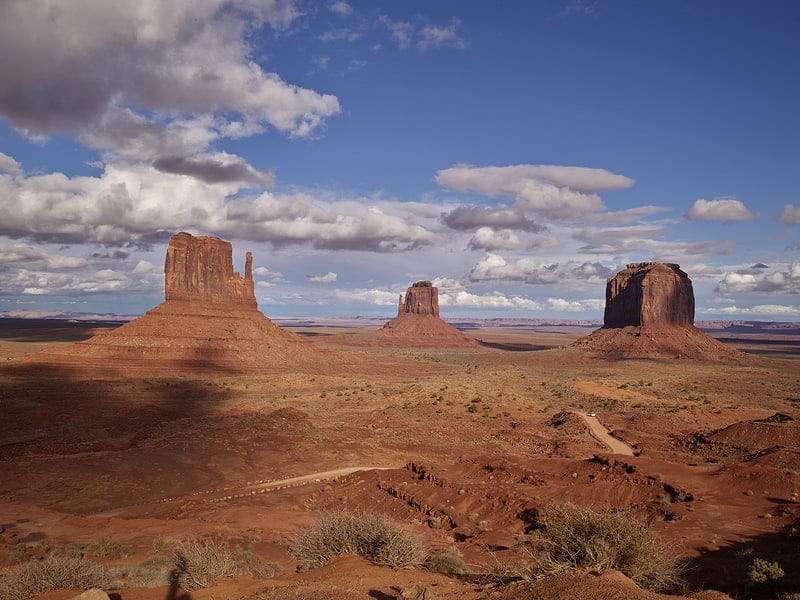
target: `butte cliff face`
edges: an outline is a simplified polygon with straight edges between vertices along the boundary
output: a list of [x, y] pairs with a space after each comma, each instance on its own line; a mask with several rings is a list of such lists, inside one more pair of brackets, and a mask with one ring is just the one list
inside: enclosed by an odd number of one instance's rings
[[265, 371], [290, 367], [300, 369], [319, 369], [339, 362], [334, 353], [317, 349], [294, 334], [275, 325], [257, 309], [252, 276], [252, 254], [247, 252], [244, 277], [233, 270], [231, 243], [214, 237], [196, 237], [184, 232], [173, 235], [166, 252], [165, 269], [165, 301], [138, 318], [116, 329], [102, 333], [88, 340], [50, 353], [50, 360], [71, 363], [90, 360], [92, 365], [117, 364], [127, 370], [141, 368], [148, 371], [181, 370]]
[[695, 304], [692, 283], [688, 276], [677, 264], [653, 262], [631, 263], [607, 282], [604, 327], [575, 342], [574, 346], [588, 350], [599, 356], [619, 359], [657, 357], [688, 358], [703, 360], [736, 360], [742, 358], [742, 354], [728, 347], [694, 327]]
[[438, 288], [434, 287], [430, 281], [420, 281], [413, 284], [407, 289], [404, 300], [401, 294], [398, 306], [398, 316], [403, 314], [432, 315], [439, 318]]
[[392, 344], [407, 346], [453, 348], [461, 347], [472, 348], [479, 346], [476, 342], [442, 320], [439, 315], [438, 288], [434, 287], [431, 281], [419, 281], [411, 285], [407, 290], [405, 296], [401, 295], [399, 299], [397, 317], [386, 323], [380, 331]]
[[631, 263], [607, 282], [604, 328], [616, 328], [630, 326], [672, 325], [682, 327], [694, 326], [694, 297], [692, 284], [687, 274], [676, 264], [652, 262], [642, 263]]
[[245, 276], [241, 277], [239, 273], [233, 270], [232, 257], [232, 247], [230, 243], [215, 237], [196, 237], [183, 231], [171, 237], [166, 253], [165, 266], [165, 301], [187, 301], [229, 305], [233, 304], [256, 308], [256, 304], [252, 274], [252, 253], [246, 252]]

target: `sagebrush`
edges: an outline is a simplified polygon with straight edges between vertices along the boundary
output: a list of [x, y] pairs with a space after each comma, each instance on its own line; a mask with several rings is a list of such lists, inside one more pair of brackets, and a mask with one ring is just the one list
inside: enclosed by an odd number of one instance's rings
[[679, 580], [680, 569], [673, 558], [674, 550], [661, 541], [646, 523], [627, 514], [606, 511], [600, 513], [568, 503], [551, 503], [540, 510], [537, 520], [541, 527], [531, 543], [532, 571], [537, 574], [552, 574], [576, 567], [589, 568], [601, 571], [612, 569], [619, 570], [632, 579], [641, 587], [652, 590], [663, 590], [675, 587]]
[[187, 591], [191, 591], [210, 586], [219, 579], [235, 576], [237, 569], [237, 565], [232, 552], [228, 544], [210, 539], [204, 539], [197, 541], [180, 541], [175, 544], [174, 549], [172, 579], [171, 583], [178, 586]]
[[389, 518], [384, 515], [365, 513], [354, 514], [342, 513], [323, 513], [312, 527], [297, 536], [293, 545], [289, 549], [290, 554], [306, 568], [315, 568], [325, 565], [332, 557], [346, 553], [357, 554], [377, 564], [385, 565], [396, 569], [419, 566], [427, 557], [427, 549], [417, 536], [394, 525]]
[[0, 582], [0, 600], [25, 600], [41, 593], [56, 589], [77, 589], [102, 588], [108, 585], [108, 572], [106, 568], [86, 559], [60, 555], [55, 555], [40, 561], [30, 561], [23, 564], [6, 575]]

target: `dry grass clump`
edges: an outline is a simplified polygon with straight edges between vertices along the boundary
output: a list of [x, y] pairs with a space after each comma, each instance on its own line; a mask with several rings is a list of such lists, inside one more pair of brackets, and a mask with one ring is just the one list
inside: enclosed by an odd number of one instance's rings
[[237, 564], [228, 544], [210, 539], [195, 541], [180, 541], [175, 543], [174, 548], [172, 579], [171, 583], [179, 586], [186, 591], [192, 591], [212, 585], [216, 580], [234, 576], [237, 571]]
[[0, 581], [0, 600], [25, 600], [41, 593], [56, 589], [77, 589], [102, 588], [108, 586], [108, 572], [106, 568], [83, 558], [55, 555], [40, 561], [31, 561], [23, 564]]
[[459, 550], [455, 547], [451, 547], [436, 551], [429, 556], [425, 562], [425, 568], [430, 571], [447, 574], [466, 574], [471, 571], [464, 561]]
[[169, 583], [176, 585], [187, 591], [192, 591], [212, 585], [217, 580], [239, 574], [246, 574], [259, 579], [264, 579], [274, 576], [279, 570], [278, 565], [267, 563], [259, 556], [249, 550], [238, 547], [232, 550], [226, 542], [219, 542], [212, 539], [203, 539], [195, 541], [178, 541], [174, 543], [173, 567]]
[[652, 590], [663, 590], [673, 588], [679, 581], [679, 570], [668, 547], [655, 536], [648, 525], [626, 514], [607, 512], [600, 513], [568, 503], [552, 503], [542, 508], [537, 519], [542, 526], [532, 544], [532, 571], [537, 574], [555, 574], [571, 568], [587, 568], [601, 571], [609, 569], [619, 570], [632, 579], [641, 587]]
[[294, 558], [302, 563], [302, 568], [315, 568], [325, 565], [332, 557], [347, 553], [357, 554], [377, 564], [389, 566], [396, 569], [419, 566], [426, 559], [427, 549], [418, 537], [411, 533], [397, 527], [384, 515], [365, 513], [356, 514], [340, 513], [322, 513], [313, 526], [298, 536], [289, 551]]

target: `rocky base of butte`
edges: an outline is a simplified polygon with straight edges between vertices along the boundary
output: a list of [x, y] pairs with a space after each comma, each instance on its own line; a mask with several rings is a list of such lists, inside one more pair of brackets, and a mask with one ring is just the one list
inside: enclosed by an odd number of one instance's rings
[[743, 359], [742, 353], [728, 347], [696, 328], [693, 323], [695, 310], [692, 282], [677, 264], [652, 262], [629, 264], [613, 278], [607, 281], [604, 327], [575, 342], [573, 346], [607, 358], [622, 359], [658, 357], [724, 361]]
[[411, 285], [407, 290], [405, 296], [401, 295], [398, 304], [398, 313], [396, 317], [385, 324], [380, 333], [394, 345], [445, 348], [475, 348], [479, 345], [439, 317], [438, 290], [430, 281], [420, 281]]

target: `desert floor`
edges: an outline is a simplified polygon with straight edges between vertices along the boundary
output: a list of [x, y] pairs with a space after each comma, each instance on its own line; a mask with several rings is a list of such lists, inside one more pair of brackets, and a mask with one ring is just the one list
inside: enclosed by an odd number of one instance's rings
[[[525, 560], [520, 551], [534, 524], [536, 509], [555, 499], [600, 509], [619, 509], [648, 520], [687, 562], [686, 592], [712, 587], [740, 599], [800, 590], [800, 562], [796, 529], [800, 510], [800, 331], [714, 331], [714, 336], [747, 353], [739, 363], [652, 360], [606, 361], [567, 346], [591, 329], [567, 326], [474, 328], [466, 332], [483, 346], [472, 351], [383, 347], [374, 343], [374, 332], [361, 327], [304, 324], [293, 329], [315, 345], [337, 352], [335, 364], [321, 363], [316, 371], [270, 368], [255, 372], [226, 365], [155, 365], [143, 370], [112, 363], [69, 366], [36, 361], [35, 352], [84, 339], [97, 330], [93, 324], [7, 321], [0, 330], [0, 569], [62, 549], [77, 548], [110, 565], [157, 565], [173, 541], [213, 535], [281, 567], [272, 579], [238, 578], [191, 594], [190, 598], [394, 598], [409, 585], [429, 585], [437, 598], [506, 597], [501, 585], [481, 575]], [[347, 556], [321, 569], [299, 573], [286, 547], [323, 510], [382, 513], [423, 538], [431, 549], [457, 547], [474, 575], [455, 578], [419, 570], [394, 571]], [[779, 562], [786, 573], [779, 586], [765, 591], [748, 587], [748, 569], [756, 557]], [[172, 593], [166, 585], [150, 588], [142, 586], [115, 592], [121, 600], [166, 598]], [[76, 593], [62, 590], [43, 594], [42, 599], [60, 600]], [[604, 433], [618, 441], [613, 454]]]

